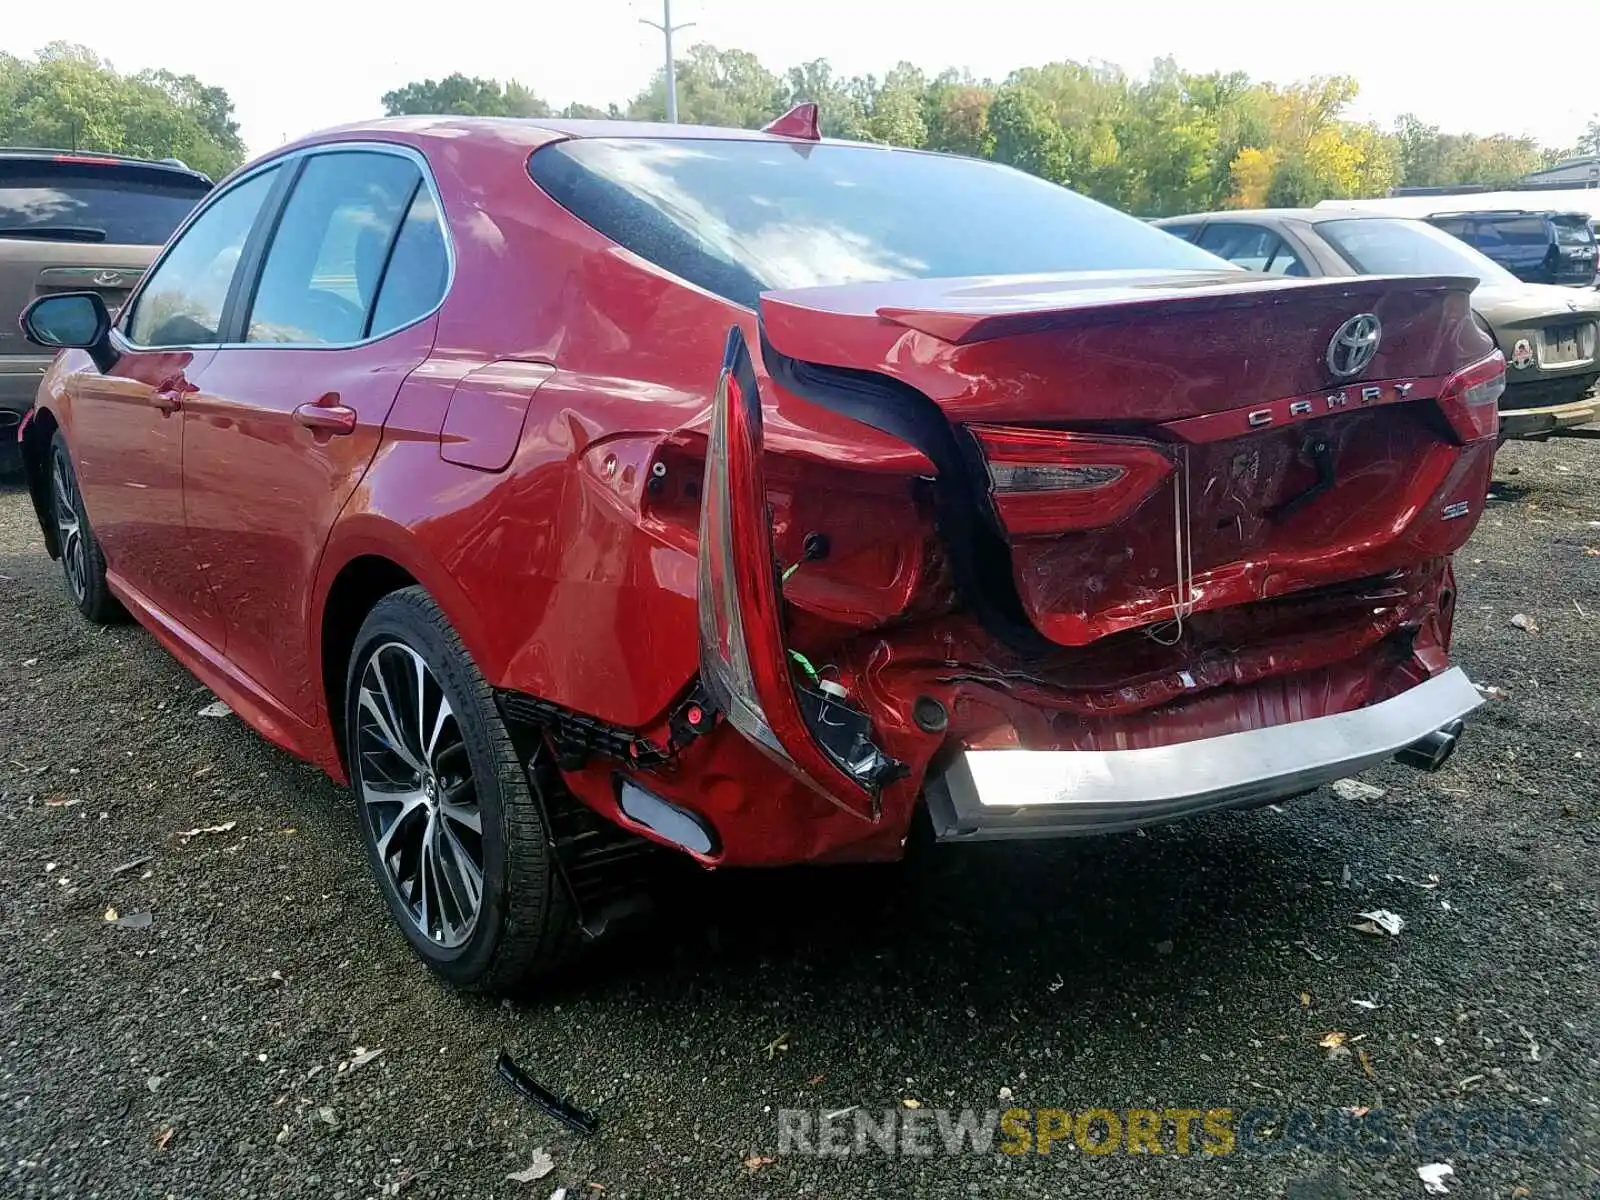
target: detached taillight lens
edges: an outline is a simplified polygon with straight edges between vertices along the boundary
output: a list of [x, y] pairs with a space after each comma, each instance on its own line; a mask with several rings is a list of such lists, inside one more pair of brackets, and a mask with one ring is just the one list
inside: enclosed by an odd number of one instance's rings
[[1488, 357], [1458, 372], [1446, 381], [1436, 401], [1458, 437], [1464, 442], [1497, 436], [1499, 429], [1498, 402], [1506, 387], [1505, 359], [1501, 352], [1497, 350]]
[[968, 429], [982, 454], [989, 477], [991, 501], [1000, 524], [1012, 535], [1042, 534], [1100, 527], [1117, 522], [1137, 507], [1174, 471], [1174, 462], [1159, 443], [1137, 439], [989, 425], [969, 425]]
[[839, 806], [875, 820], [877, 795], [873, 787], [843, 770], [816, 741], [802, 711], [783, 634], [781, 590], [773, 548], [762, 466], [762, 414], [753, 366], [742, 334], [736, 326], [730, 333], [715, 397], [702, 493], [698, 557], [698, 609], [702, 683], [731, 725], [797, 778]]

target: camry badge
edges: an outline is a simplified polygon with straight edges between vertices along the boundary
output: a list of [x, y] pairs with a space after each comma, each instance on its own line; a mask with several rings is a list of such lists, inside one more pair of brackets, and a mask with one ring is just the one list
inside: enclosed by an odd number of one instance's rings
[[1374, 313], [1362, 313], [1350, 318], [1339, 327], [1328, 344], [1325, 361], [1331, 373], [1338, 378], [1350, 378], [1359, 374], [1371, 363], [1377, 352], [1382, 334], [1381, 322]]

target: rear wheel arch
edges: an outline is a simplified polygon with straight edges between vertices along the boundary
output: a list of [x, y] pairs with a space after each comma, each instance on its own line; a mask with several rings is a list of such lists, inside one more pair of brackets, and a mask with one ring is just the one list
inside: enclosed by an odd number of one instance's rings
[[341, 566], [329, 585], [322, 605], [317, 644], [323, 693], [336, 751], [346, 771], [349, 765], [345, 747], [345, 706], [346, 674], [357, 635], [368, 614], [384, 596], [419, 583], [413, 574], [392, 559], [376, 554], [363, 554], [352, 558]]

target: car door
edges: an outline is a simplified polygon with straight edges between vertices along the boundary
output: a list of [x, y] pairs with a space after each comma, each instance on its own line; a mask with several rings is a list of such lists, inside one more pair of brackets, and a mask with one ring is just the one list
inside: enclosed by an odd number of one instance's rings
[[386, 418], [402, 381], [430, 352], [450, 265], [436, 197], [421, 157], [396, 147], [318, 149], [292, 162], [293, 182], [276, 222], [246, 249], [248, 279], [229, 318], [230, 338], [207, 368], [200, 391], [185, 404], [184, 498], [191, 543], [226, 617], [226, 657], [267, 695], [298, 716], [315, 711], [321, 684], [311, 666], [308, 626], [313, 570], [335, 519], [375, 455]]
[[274, 171], [258, 173], [216, 195], [177, 236], [122, 316], [112, 340], [120, 358], [104, 375], [87, 366], [68, 382], [71, 407], [68, 435], [86, 507], [113, 576], [155, 609], [207, 641], [222, 644], [215, 603], [190, 553], [182, 496], [183, 404], [214, 355], [226, 302], [239, 258], [271, 190]]

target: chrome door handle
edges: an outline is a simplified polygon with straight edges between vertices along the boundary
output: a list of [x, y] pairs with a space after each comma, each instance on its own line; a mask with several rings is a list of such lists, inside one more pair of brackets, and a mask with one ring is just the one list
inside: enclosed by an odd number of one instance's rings
[[347, 435], [354, 432], [357, 422], [356, 411], [339, 403], [326, 404], [320, 403], [303, 403], [293, 410], [294, 420], [299, 424], [314, 431], [334, 435]]

